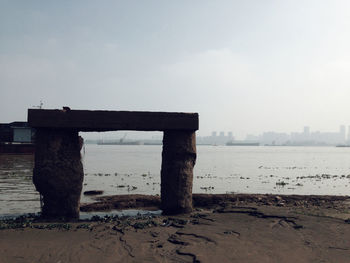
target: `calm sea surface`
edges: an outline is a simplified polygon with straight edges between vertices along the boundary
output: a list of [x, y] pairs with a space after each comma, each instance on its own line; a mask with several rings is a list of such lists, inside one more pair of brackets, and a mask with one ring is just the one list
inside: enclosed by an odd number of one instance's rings
[[[350, 148], [322, 147], [273, 147], [197, 146], [198, 157], [194, 172], [194, 180], [193, 193], [259, 193], [294, 194], [348, 195], [350, 191]], [[85, 145], [82, 152], [85, 174], [83, 192], [89, 190], [104, 190], [104, 195], [121, 194], [160, 194], [161, 146], [152, 146]], [[33, 156], [16, 156], [0, 155], [0, 215], [31, 213], [40, 211], [39, 196], [32, 183]], [[93, 202], [90, 198], [82, 195], [82, 202]]]

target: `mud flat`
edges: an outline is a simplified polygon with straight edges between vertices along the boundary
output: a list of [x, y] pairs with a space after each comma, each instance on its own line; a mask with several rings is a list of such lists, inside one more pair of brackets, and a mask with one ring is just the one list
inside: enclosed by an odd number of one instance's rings
[[[350, 203], [348, 197], [330, 196], [285, 196], [263, 195], [194, 195], [195, 210], [191, 214], [175, 216], [162, 216], [146, 215], [135, 217], [115, 217], [95, 218], [91, 221], [65, 222], [42, 222], [36, 219], [23, 219], [0, 223], [0, 262], [153, 262], [311, 262], [349, 262], [350, 254]], [[129, 204], [125, 196], [125, 205], [137, 207], [142, 204], [142, 196], [135, 196]], [[112, 204], [120, 197], [104, 197], [97, 199], [106, 205]], [[150, 201], [143, 200], [144, 205], [152, 206], [159, 201], [157, 196]]]
[[[283, 207], [310, 208], [308, 207], [328, 209], [334, 208], [339, 209], [344, 209], [350, 206], [350, 196], [311, 195], [283, 195], [261, 194], [193, 194], [193, 206], [199, 208], [211, 208], [217, 205], [224, 205], [227, 203], [238, 205], [272, 206]], [[109, 211], [115, 209], [147, 208], [152, 209], [160, 209], [160, 197], [157, 195], [148, 195], [130, 194], [128, 195], [116, 195], [97, 197], [94, 198], [95, 202], [87, 204], [81, 204], [80, 210], [84, 212], [103, 211]]]

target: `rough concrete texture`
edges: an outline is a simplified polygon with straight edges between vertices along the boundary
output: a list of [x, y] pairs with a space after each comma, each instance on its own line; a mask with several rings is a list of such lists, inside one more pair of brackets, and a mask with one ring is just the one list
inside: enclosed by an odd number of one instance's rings
[[161, 206], [164, 214], [169, 214], [188, 213], [192, 211], [192, 195], [193, 173], [193, 169], [196, 159], [196, 139], [194, 131], [164, 131], [161, 173]]
[[82, 185], [84, 175], [81, 161], [80, 150], [81, 146], [78, 134], [78, 131], [53, 129], [37, 129], [36, 135], [35, 166], [33, 176], [33, 181], [37, 189], [43, 197], [43, 201], [42, 216], [48, 218], [79, 218], [79, 204]]

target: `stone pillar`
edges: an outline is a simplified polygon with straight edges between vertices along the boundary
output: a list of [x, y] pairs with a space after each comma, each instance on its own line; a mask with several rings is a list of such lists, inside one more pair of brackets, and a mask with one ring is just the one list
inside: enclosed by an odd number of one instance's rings
[[164, 214], [173, 214], [188, 213], [192, 211], [192, 196], [193, 174], [193, 169], [196, 159], [196, 142], [195, 131], [185, 131], [187, 130], [171, 131], [164, 131], [163, 142], [162, 162], [161, 169], [161, 206]]
[[33, 175], [33, 182], [36, 188], [43, 197], [43, 201], [42, 216], [46, 218], [59, 218], [70, 219], [79, 218], [79, 204], [84, 174], [80, 153], [81, 143], [79, 139], [78, 132], [74, 130], [46, 129], [36, 129], [35, 154], [35, 163]]

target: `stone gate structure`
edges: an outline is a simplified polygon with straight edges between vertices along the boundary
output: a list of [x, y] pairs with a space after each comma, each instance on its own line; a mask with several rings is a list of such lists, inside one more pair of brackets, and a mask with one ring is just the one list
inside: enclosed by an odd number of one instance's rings
[[80, 153], [81, 145], [78, 135], [79, 131], [105, 131], [126, 130], [149, 131], [163, 131], [163, 145], [161, 171], [161, 208], [165, 214], [187, 213], [192, 211], [192, 197], [193, 169], [196, 159], [196, 142], [195, 131], [199, 129], [198, 113], [139, 112], [125, 111], [102, 111], [72, 110], [65, 108], [61, 110], [28, 109], [28, 122], [30, 126], [36, 129], [35, 156], [35, 162], [33, 174], [33, 181], [36, 188], [43, 197], [42, 215], [46, 217], [79, 218], [79, 205], [84, 173]]

